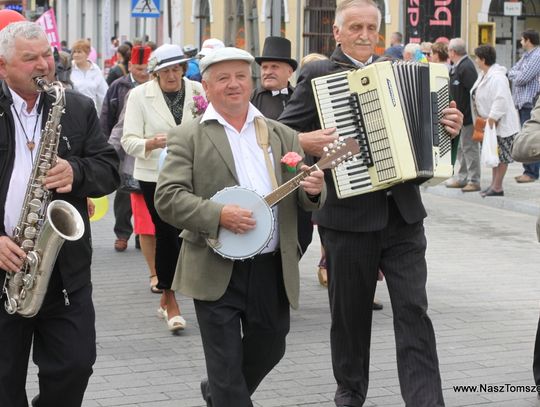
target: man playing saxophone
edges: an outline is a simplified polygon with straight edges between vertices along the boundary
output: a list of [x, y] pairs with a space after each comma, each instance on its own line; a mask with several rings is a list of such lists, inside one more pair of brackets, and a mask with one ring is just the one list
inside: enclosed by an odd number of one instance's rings
[[41, 307], [34, 317], [25, 317], [17, 312], [9, 313], [3, 305], [8, 295], [2, 295], [0, 309], [0, 406], [28, 407], [25, 387], [30, 350], [33, 345], [33, 359], [39, 369], [39, 393], [31, 402], [36, 407], [80, 406], [96, 358], [95, 321], [90, 274], [92, 248], [86, 198], [102, 196], [114, 191], [119, 185], [118, 157], [101, 132], [93, 103], [89, 98], [66, 89], [63, 113], [48, 114], [59, 99], [48, 92], [41, 92], [36, 83], [36, 78], [44, 78], [47, 84], [53, 82], [55, 69], [53, 54], [45, 33], [37, 23], [21, 22], [9, 25], [0, 32], [0, 76], [3, 80], [0, 90], [0, 283], [5, 281], [6, 272], [11, 276], [19, 270], [25, 261], [26, 251], [13, 241], [14, 229], [19, 226], [21, 209], [27, 202], [28, 187], [42, 140], [53, 122], [58, 135], [58, 156], [49, 163], [50, 167], [41, 181], [45, 189], [52, 192], [52, 201], [63, 200], [72, 205], [82, 217], [84, 232], [82, 238], [64, 243], [51, 267], [50, 278]]

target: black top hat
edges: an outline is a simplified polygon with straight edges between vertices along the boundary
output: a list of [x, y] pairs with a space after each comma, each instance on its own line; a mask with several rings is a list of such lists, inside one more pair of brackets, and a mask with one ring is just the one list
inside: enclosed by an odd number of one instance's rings
[[291, 58], [291, 42], [287, 39], [283, 37], [267, 37], [264, 43], [263, 51], [261, 57], [255, 57], [255, 61], [260, 65], [263, 61], [275, 61], [286, 62], [293, 68], [293, 72], [297, 68], [298, 64], [297, 61]]

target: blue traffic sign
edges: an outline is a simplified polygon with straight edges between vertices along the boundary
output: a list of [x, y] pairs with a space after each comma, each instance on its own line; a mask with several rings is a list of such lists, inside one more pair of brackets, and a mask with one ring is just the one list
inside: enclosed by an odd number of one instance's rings
[[155, 18], [160, 17], [160, 0], [132, 0], [132, 10], [131, 15], [132, 17]]

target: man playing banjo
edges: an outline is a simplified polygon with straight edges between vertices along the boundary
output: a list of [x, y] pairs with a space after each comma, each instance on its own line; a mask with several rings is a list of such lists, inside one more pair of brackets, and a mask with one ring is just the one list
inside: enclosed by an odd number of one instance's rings
[[[326, 194], [322, 171], [317, 169], [304, 177], [299, 188], [282, 199], [273, 210], [275, 228], [267, 246], [251, 258], [241, 261], [223, 257], [207, 245], [207, 240], [217, 239], [221, 228], [253, 240], [257, 235], [256, 208], [244, 208], [239, 205], [219, 203], [210, 199], [222, 189], [237, 186], [238, 194], [244, 189], [254, 190], [262, 197], [274, 190], [272, 177], [279, 186], [295, 176], [280, 163], [281, 157], [292, 151], [303, 155], [294, 131], [274, 121], [258, 119], [263, 116], [249, 101], [252, 90], [251, 67], [254, 58], [245, 51], [231, 47], [218, 50], [200, 61], [203, 87], [211, 103], [200, 119], [177, 127], [169, 133], [168, 154], [158, 180], [156, 192], [156, 209], [165, 221], [182, 229], [183, 243], [172, 288], [194, 298], [206, 361], [208, 380], [201, 383], [201, 391], [208, 406], [252, 407], [251, 395], [262, 380], [285, 354], [285, 338], [290, 325], [289, 306], [298, 307], [299, 282], [297, 231], [297, 204], [307, 210], [316, 210], [323, 204]], [[261, 149], [266, 140], [271, 148]]]

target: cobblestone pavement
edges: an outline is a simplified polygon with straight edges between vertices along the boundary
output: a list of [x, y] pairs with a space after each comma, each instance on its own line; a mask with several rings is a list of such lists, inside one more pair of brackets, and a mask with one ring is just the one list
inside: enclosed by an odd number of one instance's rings
[[[505, 181], [505, 197], [480, 198], [476, 193], [466, 194], [440, 186], [430, 188], [422, 194], [429, 215], [425, 223], [428, 240], [428, 250], [430, 315], [436, 332], [446, 406], [476, 406], [515, 407], [536, 406], [535, 393], [525, 393], [515, 386], [533, 385], [531, 367], [535, 333], [540, 309], [539, 271], [540, 247], [536, 240], [534, 225], [539, 208], [540, 183], [517, 185], [512, 178], [520, 173], [520, 164], [513, 164]], [[118, 253], [113, 250], [112, 214], [110, 209], [106, 217], [92, 225], [95, 250], [93, 272], [95, 306], [97, 312], [98, 358], [85, 398], [84, 406], [195, 407], [204, 405], [199, 392], [199, 380], [206, 375], [200, 338], [191, 300], [180, 296], [181, 308], [189, 326], [180, 335], [170, 335], [163, 321], [155, 317], [160, 296], [150, 293], [147, 270], [140, 251], [134, 249], [132, 239], [126, 252]], [[292, 324], [285, 357], [263, 383], [253, 397], [255, 407], [331, 406], [335, 385], [331, 369], [329, 343], [329, 314], [326, 290], [317, 283], [316, 270], [319, 254], [318, 237], [301, 262], [301, 309], [292, 312]], [[403, 406], [396, 369], [391, 306], [384, 281], [378, 285], [377, 296], [384, 305], [384, 310], [374, 313], [370, 387], [366, 406], [390, 407]], [[453, 388], [460, 385], [503, 385], [504, 392], [484, 391], [460, 393]], [[30, 399], [37, 391], [36, 368], [32, 366], [29, 371], [28, 386]], [[483, 183], [487, 187], [489, 177], [484, 176]]]

